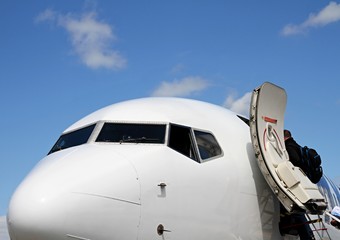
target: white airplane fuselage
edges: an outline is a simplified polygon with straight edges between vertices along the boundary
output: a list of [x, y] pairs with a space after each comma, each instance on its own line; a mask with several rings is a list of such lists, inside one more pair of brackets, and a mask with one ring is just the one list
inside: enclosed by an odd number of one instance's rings
[[[80, 143], [70, 143], [70, 147], [63, 147], [64, 142], [59, 142], [46, 157], [42, 159], [16, 190], [11, 200], [7, 216], [9, 231], [12, 240], [24, 240], [95, 239], [99, 240], [114, 239], [120, 240], [145, 239], [193, 239], [197, 240], [216, 239], [282, 239], [279, 229], [280, 211], [280, 204], [264, 179], [257, 164], [251, 142], [249, 126], [235, 114], [224, 108], [206, 103], [191, 100], [172, 98], [146, 98], [123, 102], [109, 106], [91, 114], [77, 122], [64, 131], [66, 138], [74, 132], [88, 127], [88, 138], [79, 133]], [[156, 126], [155, 135], [165, 138], [135, 138], [128, 136], [118, 141], [102, 136], [104, 125], [118, 130], [134, 127], [144, 130], [145, 126]], [[325, 222], [333, 238], [340, 237], [338, 231]], [[327, 185], [326, 192], [331, 188], [338, 197], [340, 192]], [[339, 204], [339, 199], [333, 195], [333, 204]], [[190, 142], [189, 150], [180, 148]], [[209, 145], [215, 139], [219, 146]], [[328, 179], [323, 178], [324, 184], [331, 184]]]

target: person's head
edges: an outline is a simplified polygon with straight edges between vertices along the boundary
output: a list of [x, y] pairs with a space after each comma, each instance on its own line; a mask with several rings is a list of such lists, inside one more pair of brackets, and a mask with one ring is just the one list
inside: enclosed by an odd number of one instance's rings
[[286, 140], [292, 137], [291, 132], [290, 131], [285, 129], [284, 132], [284, 140]]

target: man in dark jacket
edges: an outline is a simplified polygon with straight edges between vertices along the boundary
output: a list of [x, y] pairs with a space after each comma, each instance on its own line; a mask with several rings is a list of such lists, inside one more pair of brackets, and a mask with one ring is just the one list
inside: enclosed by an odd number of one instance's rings
[[[281, 215], [283, 215], [282, 219], [281, 217], [282, 224], [287, 224], [295, 226], [296, 230], [297, 230], [301, 240], [315, 240], [314, 234], [313, 233], [307, 221], [306, 217], [304, 213], [292, 213], [290, 214], [286, 212], [288, 211], [281, 211]], [[301, 154], [300, 145], [296, 142], [292, 136], [290, 131], [288, 130], [284, 130], [284, 134], [285, 146], [289, 156], [289, 158], [293, 165], [300, 168], [304, 171], [306, 171], [305, 170], [302, 164], [302, 158]]]
[[301, 149], [300, 145], [296, 142], [292, 136], [290, 131], [288, 130], [284, 130], [284, 136], [285, 146], [289, 156], [290, 161], [291, 161], [294, 166], [299, 167], [303, 170], [304, 170], [303, 168], [301, 158], [302, 160], [301, 152], [300, 148]]

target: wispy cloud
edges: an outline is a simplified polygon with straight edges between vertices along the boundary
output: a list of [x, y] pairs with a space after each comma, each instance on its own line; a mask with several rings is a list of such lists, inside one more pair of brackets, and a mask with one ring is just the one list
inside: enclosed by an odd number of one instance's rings
[[46, 10], [42, 12], [35, 18], [35, 22], [38, 23], [44, 22], [47, 21], [55, 21], [57, 17], [58, 14], [53, 10], [51, 9], [46, 9]]
[[246, 92], [242, 97], [238, 98], [235, 97], [235, 94], [230, 94], [226, 99], [223, 105], [230, 110], [247, 117], [249, 116], [249, 110], [251, 98], [252, 93], [250, 92]]
[[307, 19], [303, 22], [300, 24], [289, 24], [284, 27], [281, 32], [282, 35], [287, 36], [305, 33], [307, 31], [311, 28], [317, 27], [321, 27], [335, 22], [340, 21], [340, 3], [338, 4], [335, 2], [330, 2], [327, 6], [317, 13], [311, 13]]
[[175, 65], [171, 70], [171, 73], [175, 74], [179, 74], [180, 73], [185, 69], [185, 65], [183, 64], [179, 64]]
[[209, 85], [208, 81], [200, 77], [196, 76], [189, 76], [191, 77], [186, 77], [180, 80], [176, 80], [172, 82], [162, 82], [160, 86], [152, 93], [152, 96], [171, 97], [182, 97], [189, 96], [194, 93], [196, 93], [205, 89], [209, 86]]
[[3, 240], [10, 240], [7, 228], [6, 216], [0, 216], [0, 239]]
[[47, 9], [40, 13], [35, 19], [35, 23], [49, 22], [54, 23], [63, 28], [67, 31], [70, 37], [74, 52], [78, 55], [83, 63], [87, 66], [94, 69], [105, 68], [118, 70], [124, 68], [128, 61], [116, 50], [113, 49], [113, 43], [117, 41], [117, 36], [115, 35], [111, 26], [103, 21], [97, 20], [97, 13], [94, 11], [87, 12], [77, 15], [69, 13], [67, 14], [61, 14], [51, 9]]

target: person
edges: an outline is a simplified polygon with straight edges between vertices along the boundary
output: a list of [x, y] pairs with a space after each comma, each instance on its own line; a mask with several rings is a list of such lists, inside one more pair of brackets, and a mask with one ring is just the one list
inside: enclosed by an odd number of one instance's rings
[[[331, 214], [334, 216], [339, 219], [340, 219], [340, 207], [338, 206], [336, 206], [332, 209]], [[331, 221], [331, 225], [339, 229], [340, 228], [340, 224], [337, 220], [333, 219]]]
[[[281, 218], [282, 224], [288, 224], [292, 226], [298, 233], [301, 240], [315, 240], [314, 234], [310, 227], [305, 215], [303, 212], [299, 212], [289, 213], [287, 211], [284, 207], [281, 207]], [[289, 159], [295, 167], [300, 167], [303, 171], [302, 158], [300, 149], [300, 145], [296, 142], [292, 136], [291, 132], [288, 130], [284, 130], [284, 136], [285, 146], [289, 156]]]
[[291, 161], [293, 165], [300, 168], [305, 171], [304, 167], [301, 160], [302, 158], [301, 151], [301, 147], [295, 140], [292, 136], [291, 132], [288, 130], [284, 130], [284, 138], [285, 146], [289, 156], [289, 160]]
[[284, 137], [286, 149], [288, 153], [289, 158], [293, 165], [300, 168], [307, 176], [311, 182], [315, 184], [319, 182], [323, 175], [323, 171], [321, 165], [321, 156], [317, 153], [315, 149], [309, 148], [306, 146], [302, 148], [294, 139], [291, 134], [290, 130], [284, 130]]

